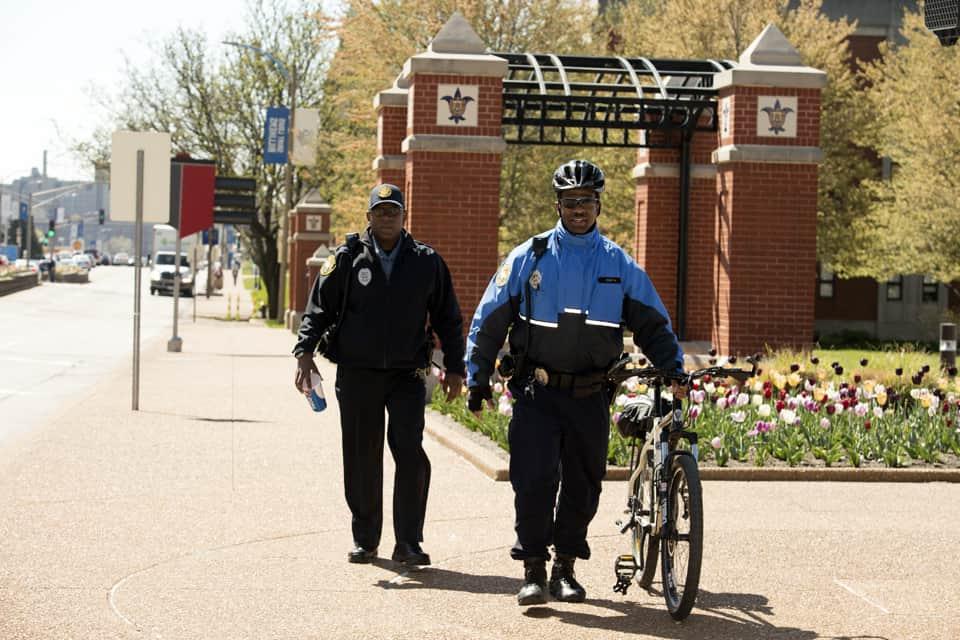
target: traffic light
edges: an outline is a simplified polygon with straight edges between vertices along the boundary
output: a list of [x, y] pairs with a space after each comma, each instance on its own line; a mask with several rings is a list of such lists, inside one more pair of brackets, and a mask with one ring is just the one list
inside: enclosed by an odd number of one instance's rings
[[55, 233], [55, 220], [50, 218], [49, 223], [47, 236], [52, 237]]
[[99, 224], [102, 225], [105, 223], [105, 211], [102, 207], [100, 210], [99, 208], [98, 214]]

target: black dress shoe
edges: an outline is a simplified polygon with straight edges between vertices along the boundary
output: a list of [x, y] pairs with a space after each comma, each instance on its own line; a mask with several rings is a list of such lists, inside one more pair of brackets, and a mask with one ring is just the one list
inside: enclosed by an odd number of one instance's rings
[[541, 558], [529, 558], [524, 560], [524, 583], [517, 595], [517, 599], [520, 606], [541, 605], [546, 603], [546, 575], [545, 560]]
[[564, 602], [579, 603], [585, 600], [585, 590], [576, 579], [574, 569], [575, 557], [558, 554], [553, 564], [549, 586], [550, 594], [557, 600]]
[[358, 545], [348, 553], [348, 561], [351, 563], [371, 563], [377, 556], [378, 551], [376, 547], [372, 548], [368, 548]]
[[392, 554], [392, 560], [409, 566], [426, 566], [432, 564], [429, 555], [423, 551], [418, 543], [397, 543]]

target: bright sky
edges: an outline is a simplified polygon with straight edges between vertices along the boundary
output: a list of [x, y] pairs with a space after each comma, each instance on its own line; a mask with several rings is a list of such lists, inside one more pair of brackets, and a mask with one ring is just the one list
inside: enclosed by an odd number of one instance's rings
[[[90, 95], [93, 87], [105, 88], [112, 93], [123, 78], [124, 56], [142, 64], [151, 59], [148, 42], [161, 40], [181, 24], [206, 32], [208, 43], [219, 43], [226, 33], [241, 31], [247, 4], [241, 0], [165, 0], [161, 2], [139, 2], [127, 0], [90, 0], [86, 2], [0, 0], [0, 185], [28, 174], [32, 166], [42, 170], [44, 149], [48, 151], [48, 175], [64, 179], [93, 179], [92, 168], [78, 162], [69, 151], [70, 141], [88, 138], [96, 125], [104, 121], [105, 116]], [[333, 0], [326, 0], [323, 5], [334, 5]]]

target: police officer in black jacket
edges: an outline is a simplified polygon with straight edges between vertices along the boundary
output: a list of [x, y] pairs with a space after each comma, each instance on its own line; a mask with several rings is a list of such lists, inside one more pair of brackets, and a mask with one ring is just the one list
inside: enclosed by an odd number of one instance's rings
[[385, 183], [372, 189], [367, 216], [369, 226], [363, 234], [353, 234], [328, 258], [312, 288], [294, 350], [298, 362], [295, 386], [301, 392], [316, 367], [312, 355], [317, 349], [337, 365], [336, 391], [341, 417], [345, 493], [352, 515], [353, 549], [348, 555], [349, 562], [366, 563], [376, 558], [382, 530], [382, 468], [385, 408], [389, 416], [386, 437], [396, 464], [393, 505], [395, 542], [392, 559], [411, 566], [430, 565], [430, 558], [421, 548], [431, 465], [422, 447], [426, 374], [430, 366], [434, 331], [441, 341], [445, 372], [442, 384], [449, 401], [459, 396], [463, 385], [465, 348], [461, 314], [448, 268], [439, 254], [404, 231], [404, 199], [399, 187]]

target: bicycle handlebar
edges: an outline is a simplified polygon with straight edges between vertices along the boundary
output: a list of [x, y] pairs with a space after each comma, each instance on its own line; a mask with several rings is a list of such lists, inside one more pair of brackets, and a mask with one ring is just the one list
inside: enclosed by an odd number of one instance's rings
[[612, 383], [619, 384], [628, 379], [635, 376], [642, 379], [661, 379], [666, 382], [677, 382], [688, 386], [692, 381], [706, 376], [727, 377], [733, 378], [742, 384], [750, 378], [755, 376], [757, 371], [757, 363], [753, 360], [749, 360], [753, 366], [751, 370], [727, 368], [715, 366], [689, 372], [670, 371], [653, 367], [647, 367], [639, 369], [627, 369], [626, 365], [630, 363], [629, 355], [619, 361], [607, 372], [607, 379]]

